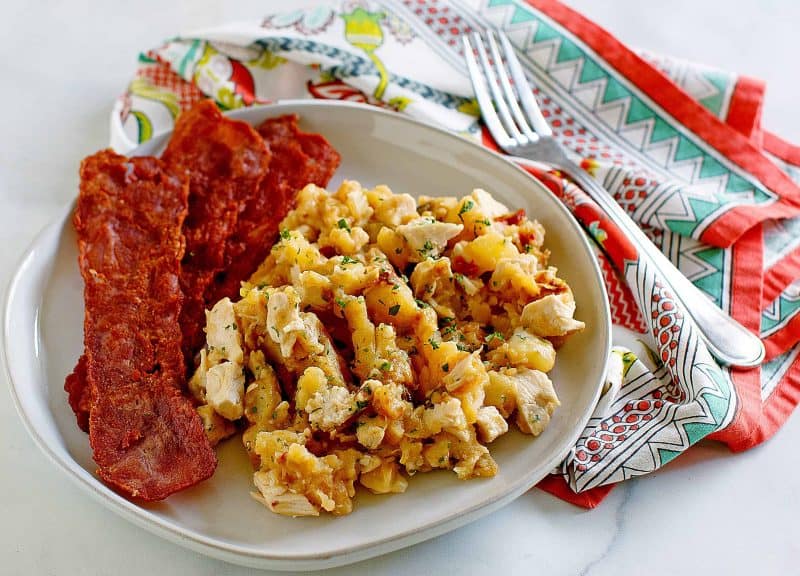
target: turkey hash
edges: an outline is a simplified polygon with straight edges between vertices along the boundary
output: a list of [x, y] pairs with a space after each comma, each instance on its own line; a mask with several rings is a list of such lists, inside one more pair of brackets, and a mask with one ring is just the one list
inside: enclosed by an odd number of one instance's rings
[[498, 468], [487, 446], [508, 430], [512, 421], [522, 433], [537, 435], [544, 430], [559, 402], [547, 373], [553, 368], [558, 344], [585, 325], [573, 318], [575, 307], [571, 289], [548, 264], [543, 227], [520, 211], [512, 212], [480, 188], [465, 197], [419, 197], [393, 193], [386, 185], [364, 190], [357, 182], [345, 181], [333, 194], [311, 183], [298, 193], [296, 206], [280, 223], [278, 236], [266, 259], [242, 287], [238, 301], [222, 297], [206, 313], [206, 341], [188, 385], [212, 445], [244, 428], [242, 440], [255, 469], [253, 496], [275, 513], [294, 516], [316, 516], [323, 510], [340, 516], [352, 512], [356, 482], [378, 494], [404, 492], [411, 475], [436, 469], [452, 470], [460, 479], [495, 476]]

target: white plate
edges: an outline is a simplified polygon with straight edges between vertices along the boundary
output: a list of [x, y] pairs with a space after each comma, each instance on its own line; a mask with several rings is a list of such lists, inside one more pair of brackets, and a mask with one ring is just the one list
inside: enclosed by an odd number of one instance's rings
[[[572, 216], [540, 183], [503, 158], [461, 138], [395, 114], [360, 105], [313, 101], [299, 101], [237, 111], [230, 115], [256, 124], [267, 117], [290, 113], [300, 113], [303, 128], [324, 134], [344, 158], [332, 187], [346, 177], [370, 186], [386, 182], [396, 193], [463, 196], [478, 186], [488, 190], [513, 209], [521, 207], [547, 227], [546, 245], [552, 252], [552, 262], [573, 288], [577, 305], [576, 317], [586, 322], [587, 330], [571, 338], [560, 351], [552, 377], [562, 403], [545, 432], [536, 440], [513, 431], [490, 445], [500, 470], [495, 478], [458, 481], [453, 473], [439, 472], [414, 476], [405, 495], [375, 496], [359, 490], [352, 515], [340, 518], [329, 517], [293, 519], [273, 515], [249, 497], [251, 466], [236, 438], [219, 448], [220, 464], [211, 480], [155, 504], [137, 505], [116, 494], [97, 479], [87, 436], [77, 428], [62, 385], [82, 350], [82, 284], [77, 264], [76, 238], [70, 221], [72, 206], [40, 234], [24, 257], [10, 286], [5, 313], [5, 352], [13, 396], [22, 419], [35, 441], [66, 475], [102, 503], [142, 527], [182, 545], [234, 563], [272, 569], [319, 569], [353, 562], [410, 545], [449, 531], [503, 506], [533, 486], [562, 460], [586, 423], [600, 392], [610, 344], [610, 324], [607, 298], [599, 270], [586, 239]], [[136, 155], [152, 154], [164, 146], [164, 137], [137, 148]]]

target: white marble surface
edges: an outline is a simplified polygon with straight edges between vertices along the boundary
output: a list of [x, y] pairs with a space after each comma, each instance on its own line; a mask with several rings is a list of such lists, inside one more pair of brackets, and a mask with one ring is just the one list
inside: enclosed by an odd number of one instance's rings
[[[457, 571], [462, 574], [486, 574], [490, 568], [500, 574], [675, 574], [679, 573], [784, 574], [795, 572], [800, 553], [797, 494], [800, 489], [800, 422], [795, 415], [770, 443], [738, 456], [717, 445], [699, 447], [656, 474], [619, 487], [598, 509], [587, 513], [534, 490], [502, 510], [467, 527], [412, 548], [349, 567], [332, 570], [329, 574], [428, 574]], [[0, 281], [4, 290], [16, 260], [38, 230], [75, 194], [79, 159], [106, 144], [109, 105], [131, 74], [137, 52], [179, 31], [226, 20], [257, 17], [282, 3], [276, 0], [239, 2], [208, 0], [72, 3], [36, 0], [3, 4], [0, 22], [0, 135]], [[0, 574], [192, 574], [196, 575], [247, 574], [256, 572], [215, 561], [161, 540], [116, 517], [62, 478], [28, 438], [3, 386], [0, 403]], [[731, 7], [726, 1], [574, 0], [570, 2], [634, 45], [740, 70], [770, 82], [764, 124], [785, 135], [800, 140], [800, 117], [794, 112], [800, 89], [796, 60], [799, 3], [773, 0]]]

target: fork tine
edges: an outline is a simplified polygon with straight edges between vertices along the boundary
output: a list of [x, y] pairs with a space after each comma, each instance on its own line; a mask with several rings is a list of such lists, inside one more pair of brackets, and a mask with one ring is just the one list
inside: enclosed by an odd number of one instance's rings
[[498, 30], [498, 36], [503, 49], [504, 55], [517, 91], [521, 104], [536, 133], [542, 136], [552, 136], [552, 131], [542, 114], [540, 109], [532, 93], [530, 85], [525, 77], [523, 70], [514, 50], [505, 34]]
[[473, 32], [472, 35], [478, 54], [479, 60], [493, 99], [495, 104], [496, 111], [501, 121], [512, 138], [516, 140], [519, 144], [527, 143], [527, 138], [519, 131], [512, 118], [507, 104], [498, 84], [495, 73], [489, 61], [482, 38], [477, 32]]
[[507, 102], [516, 123], [523, 134], [532, 142], [538, 140], [538, 136], [533, 131], [519, 106], [515, 93], [509, 81], [509, 73], [505, 64], [504, 66], [495, 38], [495, 34], [493, 30], [489, 30], [487, 34], [490, 52], [495, 66], [495, 73], [499, 79], [500, 85], [505, 97], [504, 100]]
[[473, 53], [473, 49], [468, 37], [466, 34], [463, 38], [465, 59], [474, 92], [480, 108], [483, 119], [492, 136], [500, 146], [513, 145], [514, 142], [504, 128], [493, 107], [491, 97], [485, 85], [485, 81], [476, 61]]

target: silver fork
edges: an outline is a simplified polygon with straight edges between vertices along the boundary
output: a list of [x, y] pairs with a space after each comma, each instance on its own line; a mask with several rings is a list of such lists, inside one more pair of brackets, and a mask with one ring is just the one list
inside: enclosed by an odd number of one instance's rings
[[[487, 35], [492, 64], [481, 36], [476, 32], [463, 37], [466, 63], [483, 119], [498, 145], [508, 154], [554, 166], [565, 173], [587, 193], [613, 222], [621, 228], [638, 251], [641, 259], [654, 267], [660, 274], [662, 282], [683, 306], [684, 312], [693, 318], [700, 334], [712, 355], [724, 364], [735, 366], [756, 366], [764, 359], [764, 347], [761, 340], [716, 306], [693, 285], [650, 240], [608, 193], [602, 187], [567, 156], [562, 146], [553, 138], [552, 131], [540, 110], [512, 46], [504, 34], [498, 31], [496, 35], [502, 48], [502, 57], [494, 32], [490, 30]], [[472, 43], [474, 42], [480, 64], [475, 59]]]

